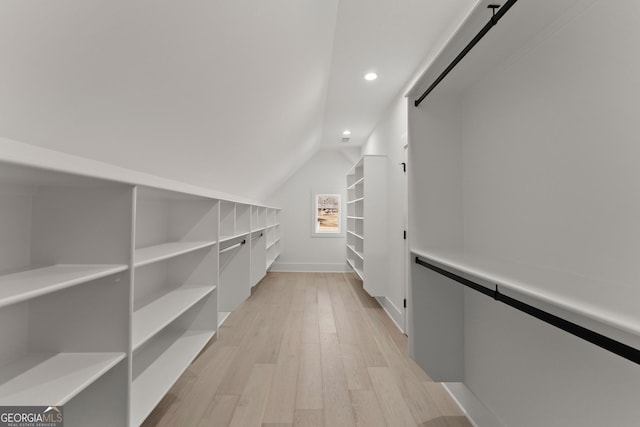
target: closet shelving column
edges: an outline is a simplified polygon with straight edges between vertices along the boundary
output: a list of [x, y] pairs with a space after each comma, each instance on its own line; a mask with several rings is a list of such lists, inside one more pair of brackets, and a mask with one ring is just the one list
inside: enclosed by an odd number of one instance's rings
[[69, 426], [123, 426], [127, 424], [128, 401], [127, 387], [128, 381], [129, 290], [130, 274], [128, 267], [131, 249], [132, 186], [106, 183], [99, 180], [0, 162], [0, 236], [0, 321], [0, 334], [3, 338], [0, 356], [0, 406], [38, 405], [49, 406], [64, 406], [64, 423]]
[[217, 250], [218, 200], [144, 187], [136, 187], [136, 200], [133, 307], [132, 335], [133, 369], [131, 425], [140, 425], [201, 350], [215, 334], [217, 329], [217, 293], [218, 265]]
[[229, 201], [220, 201], [220, 242], [219, 253], [220, 287], [218, 307], [220, 326], [233, 310], [250, 296], [251, 289], [250, 278], [251, 271], [250, 266], [250, 247], [249, 243], [251, 214], [250, 205], [241, 204]]
[[386, 166], [387, 160], [386, 156], [363, 156], [347, 174], [347, 262], [352, 269], [363, 282], [364, 289], [372, 296], [380, 297], [385, 296], [386, 288], [386, 271], [384, 266], [387, 251], [386, 196]]
[[253, 205], [251, 208], [252, 212], [251, 219], [251, 286], [253, 287], [259, 283], [262, 278], [266, 275], [266, 257], [267, 253], [266, 248], [266, 207]]
[[266, 240], [267, 249], [266, 260], [266, 269], [268, 270], [281, 253], [281, 244], [280, 237], [281, 239], [280, 209], [274, 208], [267, 208], [266, 211], [267, 215], [266, 232], [267, 239]]

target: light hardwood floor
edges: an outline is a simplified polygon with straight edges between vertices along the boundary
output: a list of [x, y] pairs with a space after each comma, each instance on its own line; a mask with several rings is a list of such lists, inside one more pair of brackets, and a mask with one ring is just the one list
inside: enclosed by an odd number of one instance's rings
[[233, 312], [219, 330], [217, 339], [204, 350], [147, 419], [142, 426], [215, 426], [310, 427], [375, 426], [468, 427], [472, 426], [441, 386], [433, 382], [406, 354], [407, 338], [401, 334], [375, 300], [365, 293], [360, 282], [350, 274], [296, 273], [269, 273], [254, 290], [252, 296]]

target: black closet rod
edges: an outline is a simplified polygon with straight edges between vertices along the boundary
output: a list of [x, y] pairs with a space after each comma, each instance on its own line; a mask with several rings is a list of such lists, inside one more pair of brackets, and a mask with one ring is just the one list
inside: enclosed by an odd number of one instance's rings
[[471, 41], [465, 47], [429, 87], [414, 103], [417, 108], [420, 104], [429, 94], [455, 67], [466, 55], [491, 29], [518, 0], [509, 0], [502, 6], [492, 4], [487, 7], [493, 9], [493, 15], [489, 21]]
[[615, 340], [567, 320], [506, 295], [499, 292], [497, 284], [495, 289], [491, 289], [456, 274], [443, 269], [416, 256], [415, 262], [424, 267], [449, 278], [470, 288], [495, 299], [496, 300], [534, 317], [613, 353], [639, 365], [640, 363], [640, 350]]

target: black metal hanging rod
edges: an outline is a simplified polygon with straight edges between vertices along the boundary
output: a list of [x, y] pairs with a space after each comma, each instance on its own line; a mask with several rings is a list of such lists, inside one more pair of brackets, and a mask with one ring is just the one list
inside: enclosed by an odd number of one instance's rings
[[639, 365], [640, 363], [640, 350], [615, 340], [567, 320], [506, 295], [499, 292], [498, 285], [493, 289], [484, 286], [449, 271], [443, 269], [416, 256], [415, 261], [418, 264], [492, 298], [529, 315], [600, 347]]
[[492, 4], [487, 7], [493, 10], [493, 15], [489, 21], [480, 31], [465, 47], [454, 59], [429, 87], [414, 103], [417, 108], [420, 104], [429, 94], [455, 67], [491, 29], [506, 13], [518, 0], [508, 0], [504, 5], [500, 6]]

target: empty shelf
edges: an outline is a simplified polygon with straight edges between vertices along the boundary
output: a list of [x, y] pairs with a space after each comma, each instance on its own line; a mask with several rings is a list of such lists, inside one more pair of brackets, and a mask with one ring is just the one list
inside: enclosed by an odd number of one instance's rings
[[216, 286], [204, 286], [186, 285], [169, 292], [146, 305], [135, 311], [133, 317], [133, 327], [132, 338], [134, 351], [136, 349], [182, 314], [216, 289]]
[[246, 236], [250, 233], [248, 232], [244, 232], [233, 235], [227, 236], [221, 236], [220, 239], [220, 243], [226, 242], [231, 240], [236, 239], [241, 237]]
[[448, 270], [459, 272], [493, 285], [500, 285], [501, 291], [512, 290], [541, 301], [595, 320], [635, 335], [640, 335], [640, 318], [637, 305], [640, 294], [634, 286], [594, 279], [564, 272], [540, 268], [534, 266], [492, 258], [465, 251], [420, 251], [412, 250], [413, 254], [442, 266]]
[[360, 280], [364, 281], [363, 274], [360, 270], [356, 268], [354, 264], [351, 260], [347, 259], [348, 264], [349, 264], [352, 269], [360, 279]]
[[61, 264], [0, 276], [0, 307], [16, 303], [33, 298], [96, 279], [127, 270], [127, 265], [65, 265]]
[[[152, 347], [143, 350], [152, 354], [161, 349], [160, 357], [155, 358], [144, 370], [137, 375], [132, 384], [132, 403], [131, 407], [133, 424], [140, 425], [166, 393], [214, 335], [215, 331], [188, 331], [181, 334], [168, 334], [153, 342]], [[134, 354], [134, 358], [140, 356]]]
[[3, 366], [0, 371], [0, 405], [51, 405], [62, 406], [81, 392], [118, 363], [125, 358], [125, 353], [60, 353], [58, 354], [30, 354], [13, 363]]
[[135, 259], [134, 264], [137, 267], [160, 261], [211, 246], [215, 245], [217, 241], [194, 241], [192, 242], [172, 242], [143, 248], [135, 250]]
[[361, 259], [364, 260], [364, 258], [362, 254], [356, 250], [354, 246], [350, 245], [347, 245], [348, 248], [357, 256]]

